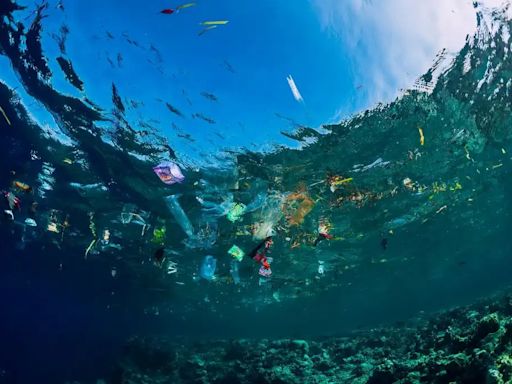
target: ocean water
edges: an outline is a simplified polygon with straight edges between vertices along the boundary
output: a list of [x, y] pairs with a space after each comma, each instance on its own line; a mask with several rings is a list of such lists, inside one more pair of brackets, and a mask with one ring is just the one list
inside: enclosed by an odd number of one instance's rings
[[[91, 2], [89, 13], [102, 15], [93, 22], [103, 28], [85, 33], [86, 24], [77, 22], [77, 8], [64, 2], [45, 2], [39, 5], [6, 0], [0, 2], [0, 112], [0, 181], [4, 214], [0, 226], [0, 291], [2, 295], [0, 321], [0, 383], [90, 383], [109, 378], [130, 336], [164, 338], [183, 343], [220, 339], [263, 339], [332, 337], [421, 317], [455, 306], [470, 304], [507, 287], [511, 281], [511, 125], [512, 59], [510, 55], [508, 8], [475, 8], [478, 30], [442, 69], [437, 63], [395, 100], [360, 112], [338, 123], [314, 128], [313, 106], [292, 118], [276, 117], [293, 125], [293, 131], [265, 129], [264, 117], [255, 127], [245, 127], [242, 114], [222, 83], [251, 87], [245, 76], [235, 77], [242, 69], [206, 47], [210, 44], [224, 45], [231, 21], [206, 30], [192, 17], [201, 4], [161, 13], [168, 5], [158, 4], [145, 17], [177, 23], [181, 33], [175, 54], [186, 57], [192, 37], [201, 43], [192, 61], [217, 68], [206, 86], [202, 66], [167, 61], [167, 36], [153, 41], [141, 31], [123, 31], [118, 20], [126, 12]], [[147, 71], [142, 61], [154, 68], [147, 78], [154, 88], [139, 89]], [[219, 5], [217, 14], [197, 19], [213, 21], [231, 8]], [[159, 90], [158, 80], [177, 87]], [[154, 171], [159, 164], [167, 178]]]

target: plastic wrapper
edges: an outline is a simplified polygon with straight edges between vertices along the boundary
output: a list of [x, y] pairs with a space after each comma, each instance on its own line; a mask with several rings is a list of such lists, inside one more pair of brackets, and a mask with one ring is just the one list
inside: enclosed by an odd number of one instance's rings
[[241, 261], [245, 255], [244, 251], [242, 249], [235, 245], [233, 245], [228, 251], [228, 253], [236, 259], [236, 260]]
[[213, 247], [217, 241], [218, 233], [218, 225], [216, 220], [212, 220], [211, 218], [207, 218], [201, 225], [195, 233], [195, 236], [187, 238], [184, 242], [185, 246], [192, 249], [208, 249]]
[[181, 170], [177, 164], [173, 162], [163, 162], [153, 168], [154, 171], [163, 183], [170, 185], [183, 182], [185, 178]]

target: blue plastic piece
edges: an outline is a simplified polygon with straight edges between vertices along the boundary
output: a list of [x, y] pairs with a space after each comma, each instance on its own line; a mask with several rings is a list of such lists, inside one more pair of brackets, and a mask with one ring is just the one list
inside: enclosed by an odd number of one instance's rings
[[209, 281], [213, 280], [214, 278], [214, 272], [215, 274], [217, 260], [212, 256], [211, 255], [207, 255], [204, 259], [202, 264], [200, 268], [200, 272], [199, 273], [201, 277]]
[[233, 259], [231, 262], [230, 268], [230, 272], [233, 279], [235, 285], [238, 285], [240, 282], [239, 270], [239, 266], [240, 262], [236, 260]]

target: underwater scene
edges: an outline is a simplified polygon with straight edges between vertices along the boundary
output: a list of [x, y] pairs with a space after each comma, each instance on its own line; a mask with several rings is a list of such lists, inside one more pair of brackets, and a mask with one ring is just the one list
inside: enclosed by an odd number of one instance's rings
[[512, 384], [512, 97], [512, 6], [508, 1], [311, 0], [242, 2], [233, 0], [154, 1], [0, 0], [0, 384], [135, 384], [436, 383]]

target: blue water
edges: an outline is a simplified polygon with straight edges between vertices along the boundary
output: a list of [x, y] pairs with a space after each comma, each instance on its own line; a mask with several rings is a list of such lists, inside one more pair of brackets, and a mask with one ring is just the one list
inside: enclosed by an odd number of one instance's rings
[[[343, 108], [351, 113], [365, 105], [352, 81], [350, 63], [336, 47], [339, 41], [321, 27], [310, 2], [291, 5], [261, 1], [250, 10], [233, 1], [197, 5], [166, 16], [159, 11], [170, 5], [158, 3], [150, 10], [133, 1], [118, 7], [95, 1], [84, 4], [49, 2], [40, 6], [9, 0], [0, 5], [0, 81], [0, 183], [2, 211], [12, 209], [13, 221], [5, 214], [0, 222], [0, 289], [3, 298], [0, 319], [0, 383], [35, 383], [94, 382], [112, 377], [126, 341], [132, 336], [166, 336], [186, 343], [204, 339], [307, 337], [336, 335], [429, 315], [444, 308], [470, 303], [510, 285], [510, 143], [510, 63], [505, 32], [511, 25], [507, 15], [477, 6], [478, 30], [442, 72], [437, 64], [395, 101], [319, 129]], [[181, 169], [185, 179], [159, 179], [153, 167], [170, 161]], [[229, 20], [199, 36], [201, 20]], [[291, 74], [304, 100], [296, 99], [285, 78]], [[21, 200], [20, 208], [9, 205], [15, 195]], [[25, 224], [27, 218], [37, 222], [36, 228]]]

